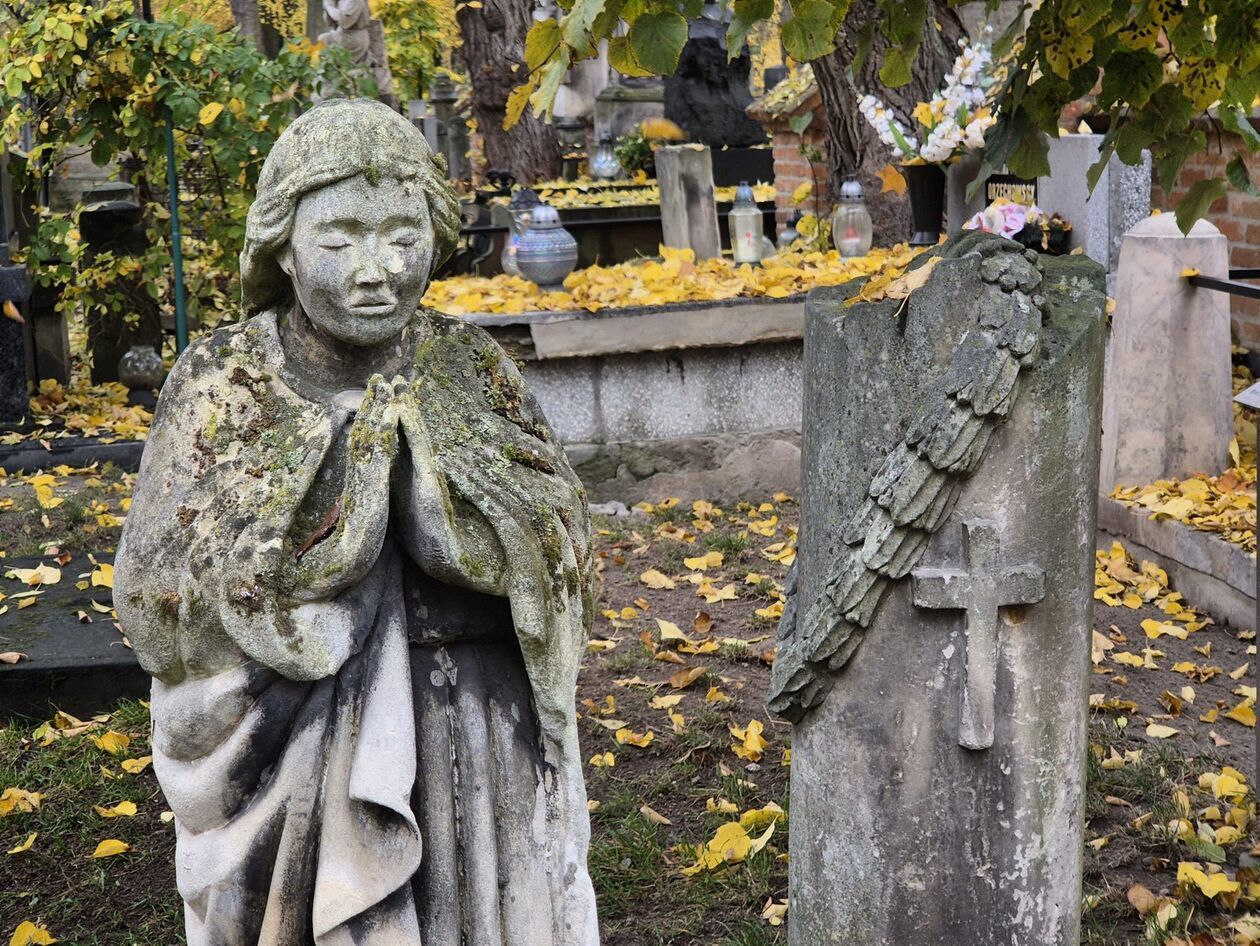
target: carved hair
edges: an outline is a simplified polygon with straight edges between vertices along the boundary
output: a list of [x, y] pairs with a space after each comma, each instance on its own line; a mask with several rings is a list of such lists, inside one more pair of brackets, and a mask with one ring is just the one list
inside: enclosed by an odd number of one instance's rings
[[446, 177], [445, 157], [432, 154], [422, 133], [410, 122], [379, 101], [337, 99], [324, 101], [296, 119], [281, 135], [264, 162], [255, 199], [248, 213], [241, 263], [242, 303], [247, 317], [292, 298], [292, 282], [279, 266], [277, 255], [290, 238], [299, 201], [306, 194], [362, 173], [374, 182], [383, 174], [402, 181], [415, 180], [424, 194], [434, 234], [433, 270], [450, 255], [456, 245], [461, 219], [459, 200]]

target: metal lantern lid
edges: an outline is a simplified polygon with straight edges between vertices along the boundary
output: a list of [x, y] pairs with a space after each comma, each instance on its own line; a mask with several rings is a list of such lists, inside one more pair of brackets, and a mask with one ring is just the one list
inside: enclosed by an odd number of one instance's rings
[[848, 179], [843, 182], [840, 191], [839, 199], [843, 202], [861, 202], [865, 199], [862, 187], [858, 179]]
[[509, 210], [515, 213], [524, 210], [530, 210], [536, 207], [541, 203], [541, 199], [536, 192], [527, 188], [522, 188], [514, 194], [508, 206]]
[[557, 229], [561, 227], [561, 221], [557, 210], [546, 202], [538, 204], [533, 211], [531, 216], [530, 229], [543, 230]]

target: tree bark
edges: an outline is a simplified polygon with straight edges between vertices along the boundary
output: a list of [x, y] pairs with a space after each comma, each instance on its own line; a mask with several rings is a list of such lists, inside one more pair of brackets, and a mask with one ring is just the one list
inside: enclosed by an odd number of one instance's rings
[[[966, 34], [962, 22], [947, 0], [932, 0], [932, 7], [909, 84], [895, 89], [884, 87], [878, 75], [888, 43], [878, 34], [863, 67], [850, 79], [848, 73], [856, 58], [859, 31], [864, 23], [881, 19], [883, 15], [876, 0], [855, 0], [837, 39], [835, 52], [812, 62], [828, 127], [827, 156], [832, 182], [831, 194], [838, 194], [841, 180], [856, 174], [862, 184], [875, 227], [877, 244], [886, 245], [906, 240], [910, 232], [909, 206], [906, 197], [881, 191], [882, 184], [874, 173], [891, 163], [899, 163], [857, 107], [864, 94], [874, 94], [892, 109], [905, 127], [912, 127], [911, 111], [917, 102], [929, 100], [958, 54], [958, 40]], [[932, 16], [940, 27], [939, 32], [931, 23]]]
[[269, 58], [274, 59], [281, 47], [282, 39], [276, 31], [262, 20], [258, 6], [258, 0], [229, 0], [233, 21], [238, 31], [248, 38]]
[[[484, 162], [483, 170], [502, 169], [510, 171], [520, 183], [525, 185], [557, 177], [561, 168], [561, 154], [553, 127], [540, 119], [527, 107], [520, 120], [509, 132], [502, 129], [508, 95], [527, 77], [523, 63], [525, 36], [532, 23], [533, 0], [495, 0], [478, 9], [464, 3], [457, 10], [457, 19], [463, 43], [461, 52], [468, 69], [471, 88], [470, 106], [482, 143]], [[513, 64], [520, 64], [518, 71], [512, 72]]]

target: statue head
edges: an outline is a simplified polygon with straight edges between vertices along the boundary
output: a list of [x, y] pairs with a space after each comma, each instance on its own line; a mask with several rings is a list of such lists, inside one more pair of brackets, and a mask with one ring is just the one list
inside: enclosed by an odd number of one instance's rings
[[453, 251], [459, 232], [460, 203], [445, 176], [445, 160], [433, 155], [420, 131], [386, 105], [370, 100], [328, 100], [302, 115], [281, 135], [264, 163], [255, 200], [249, 211], [241, 263], [243, 306], [247, 315], [300, 302], [311, 322], [327, 335], [351, 345], [373, 345], [397, 335], [410, 320], [437, 266]]

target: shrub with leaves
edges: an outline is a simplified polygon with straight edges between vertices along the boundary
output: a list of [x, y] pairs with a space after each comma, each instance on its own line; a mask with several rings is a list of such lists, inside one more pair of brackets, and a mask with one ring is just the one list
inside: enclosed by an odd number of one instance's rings
[[139, 277], [151, 296], [166, 303], [173, 295], [173, 273], [166, 175], [167, 116], [174, 124], [189, 316], [211, 326], [222, 319], [239, 296], [238, 267], [246, 214], [264, 158], [280, 133], [318, 90], [356, 92], [355, 80], [345, 50], [319, 50], [307, 43], [289, 44], [271, 61], [236, 33], [173, 11], [169, 19], [147, 24], [139, 18], [131, 0], [92, 3], [49, 0], [0, 14], [8, 42], [0, 45], [0, 135], [6, 148], [17, 149], [33, 139], [24, 156], [16, 149], [11, 165], [18, 189], [32, 193], [70, 157], [87, 151], [98, 165], [116, 164], [121, 176], [135, 186], [150, 244], [143, 256], [124, 260], [104, 252], [87, 264], [78, 226], [79, 207], [65, 214], [42, 208], [36, 233], [24, 252], [39, 282], [61, 288], [61, 311], [92, 317], [126, 317], [124, 283]]

